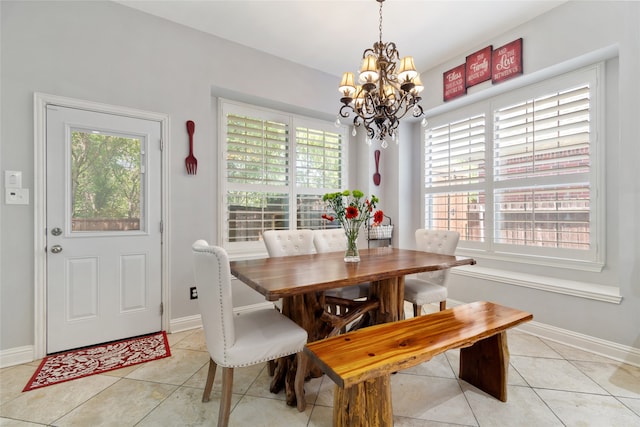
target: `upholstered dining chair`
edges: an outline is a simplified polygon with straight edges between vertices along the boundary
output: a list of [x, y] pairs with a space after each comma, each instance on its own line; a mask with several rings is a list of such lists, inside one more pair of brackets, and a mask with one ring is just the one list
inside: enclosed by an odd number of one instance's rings
[[[406, 276], [405, 283], [404, 299], [413, 305], [414, 318], [422, 313], [422, 306], [426, 304], [439, 302], [439, 309], [442, 310], [446, 309], [446, 300], [448, 295], [447, 284], [449, 269], [428, 272], [424, 272], [413, 275]], [[417, 250], [447, 255], [454, 255], [459, 239], [459, 233], [455, 231], [443, 230], [419, 229], [415, 233], [415, 238]]]
[[[325, 308], [327, 312], [326, 320], [332, 323], [333, 328], [329, 335], [330, 336], [346, 331], [348, 325], [354, 325], [356, 320], [366, 320], [367, 313], [378, 308], [380, 303], [377, 300], [361, 299], [368, 298], [370, 283], [361, 283], [361, 284], [329, 290], [325, 292]], [[317, 253], [334, 252], [346, 252], [347, 242], [345, 231], [341, 228], [334, 229], [327, 229], [313, 230], [313, 242]]]
[[[347, 241], [345, 233], [342, 228], [334, 228], [332, 229], [325, 229], [313, 230], [313, 243], [317, 253], [321, 253], [342, 251], [346, 251]], [[367, 297], [369, 290], [369, 284], [365, 283], [357, 286], [351, 286], [329, 290], [324, 294], [347, 299], [355, 299]]]
[[315, 248], [313, 242], [313, 232], [309, 229], [299, 229], [297, 230], [267, 230], [263, 232], [263, 240], [268, 253], [270, 257], [278, 257], [311, 254], [315, 252]]
[[217, 366], [222, 366], [222, 393], [218, 418], [218, 427], [227, 427], [229, 419], [234, 368], [248, 366], [295, 354], [298, 366], [294, 386], [298, 411], [305, 411], [304, 382], [306, 362], [303, 349], [307, 341], [307, 332], [291, 320], [274, 309], [264, 309], [248, 312], [238, 316], [233, 313], [230, 269], [228, 255], [224, 249], [216, 246], [210, 246], [205, 240], [198, 240], [192, 246], [194, 262], [195, 281], [198, 293], [198, 303], [200, 308], [205, 336], [206, 345], [210, 355], [209, 369], [202, 399], [203, 403], [209, 401]]
[[[263, 232], [262, 238], [266, 248], [269, 257], [279, 257], [300, 255], [313, 254], [315, 250], [313, 243], [313, 234], [311, 229], [302, 229], [290, 230], [267, 230]], [[273, 376], [276, 368], [275, 362], [271, 359], [268, 363], [269, 376]], [[278, 310], [282, 310], [282, 301], [280, 300], [274, 303]]]

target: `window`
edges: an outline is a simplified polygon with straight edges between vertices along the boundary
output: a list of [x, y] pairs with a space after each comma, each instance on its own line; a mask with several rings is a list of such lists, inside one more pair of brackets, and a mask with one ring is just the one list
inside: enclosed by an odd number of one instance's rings
[[227, 248], [242, 250], [262, 250], [262, 231], [272, 229], [320, 228], [324, 221], [321, 217], [324, 207], [322, 197], [325, 193], [338, 191], [344, 187], [346, 182], [345, 167], [346, 163], [345, 146], [347, 139], [344, 129], [336, 129], [333, 123], [299, 117], [283, 113], [221, 100], [221, 141], [224, 149], [221, 163], [224, 191], [224, 201], [221, 207], [221, 225], [223, 245]]
[[461, 233], [460, 248], [490, 257], [520, 260], [526, 262], [542, 257], [555, 260], [558, 265], [575, 266], [590, 263], [599, 268], [604, 254], [598, 250], [601, 242], [603, 204], [597, 193], [603, 175], [598, 147], [597, 128], [600, 121], [598, 101], [598, 76], [601, 66], [592, 66], [542, 83], [518, 89], [431, 119], [424, 136], [424, 227], [455, 230]]

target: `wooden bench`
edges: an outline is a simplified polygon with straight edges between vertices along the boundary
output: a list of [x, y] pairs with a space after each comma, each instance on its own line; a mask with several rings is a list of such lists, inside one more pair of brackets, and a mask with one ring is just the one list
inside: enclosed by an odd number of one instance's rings
[[307, 344], [304, 352], [335, 382], [333, 423], [335, 427], [372, 427], [393, 426], [393, 415], [391, 403], [390, 374], [420, 364], [450, 349], [461, 348], [459, 377], [502, 401], [507, 399], [507, 377], [509, 358], [506, 333], [507, 329], [532, 319], [532, 314], [515, 309], [488, 302], [474, 302], [435, 313], [405, 320], [377, 325]]

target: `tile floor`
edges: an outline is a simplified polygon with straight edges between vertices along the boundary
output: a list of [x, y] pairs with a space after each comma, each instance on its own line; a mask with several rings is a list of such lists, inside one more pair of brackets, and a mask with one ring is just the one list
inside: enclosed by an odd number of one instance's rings
[[[502, 403], [457, 378], [458, 350], [449, 351], [420, 366], [400, 372], [392, 377], [393, 410], [396, 427], [473, 426], [614, 426], [618, 427], [640, 426], [640, 368], [539, 338], [516, 330], [509, 330], [508, 337], [511, 357], [508, 385], [508, 403]], [[0, 370], [0, 426], [31, 426], [44, 425], [61, 426], [211, 426], [216, 425], [219, 401], [220, 379], [218, 374], [210, 403], [200, 402], [209, 362], [201, 329], [168, 335], [173, 357], [23, 393], [22, 389], [38, 366], [39, 361]], [[307, 408], [303, 414], [285, 404], [283, 392], [275, 396], [268, 391], [269, 378], [264, 365], [235, 370], [230, 426], [294, 426], [331, 427], [333, 382], [325, 377], [314, 379], [305, 384]]]

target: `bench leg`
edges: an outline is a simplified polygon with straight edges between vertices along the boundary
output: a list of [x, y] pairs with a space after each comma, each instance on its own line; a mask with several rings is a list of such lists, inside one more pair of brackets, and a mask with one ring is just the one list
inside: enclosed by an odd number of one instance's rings
[[473, 346], [460, 349], [460, 362], [459, 377], [464, 380], [489, 394], [504, 402], [507, 400], [507, 378], [509, 362], [509, 355], [506, 331], [502, 332], [477, 342]]
[[393, 419], [390, 382], [390, 375], [383, 376], [362, 382], [345, 389], [336, 385], [334, 391], [333, 427], [393, 427]]

